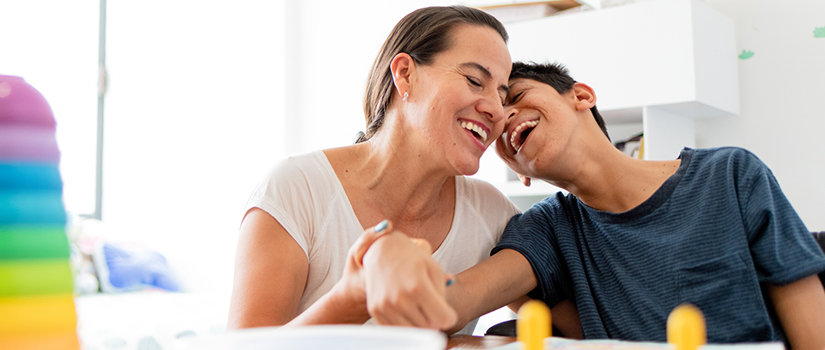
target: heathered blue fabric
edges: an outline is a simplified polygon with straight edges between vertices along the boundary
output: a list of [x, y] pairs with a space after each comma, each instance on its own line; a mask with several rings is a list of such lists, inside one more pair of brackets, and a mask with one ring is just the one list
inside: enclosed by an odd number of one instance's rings
[[551, 306], [564, 299], [573, 298], [578, 308], [584, 336], [589, 339], [607, 338], [629, 340], [666, 341], [666, 321], [670, 312], [681, 303], [692, 303], [701, 309], [706, 319], [708, 342], [731, 342], [785, 340], [784, 334], [760, 283], [787, 284], [825, 269], [825, 256], [782, 192], [771, 171], [753, 154], [740, 148], [727, 147], [714, 149], [683, 149], [680, 168], [649, 199], [630, 211], [618, 214], [600, 211], [588, 207], [572, 195], [557, 194], [547, 198], [522, 214], [512, 218], [493, 254], [502, 249], [514, 249], [526, 257], [536, 274], [539, 286], [530, 293], [531, 297], [543, 300]]

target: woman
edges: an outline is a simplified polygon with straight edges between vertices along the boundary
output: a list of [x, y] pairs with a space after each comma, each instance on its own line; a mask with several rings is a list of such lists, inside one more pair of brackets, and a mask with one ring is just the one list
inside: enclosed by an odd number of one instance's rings
[[[292, 324], [363, 323], [369, 318], [367, 299], [390, 302], [397, 290], [414, 293], [423, 287], [444, 295], [443, 271], [456, 274], [487, 257], [509, 218], [518, 211], [509, 200], [487, 183], [463, 177], [477, 172], [481, 155], [502, 131], [504, 120], [503, 106], [511, 64], [505, 29], [495, 18], [477, 9], [459, 6], [423, 8], [408, 14], [396, 26], [380, 50], [368, 80], [364, 105], [368, 130], [357, 144], [293, 157], [283, 161], [253, 195], [241, 225], [229, 322], [231, 328]], [[381, 225], [378, 230], [368, 230], [365, 239], [376, 239], [377, 231], [405, 233], [409, 237], [420, 239], [437, 262], [423, 269], [407, 264], [404, 256], [394, 256], [379, 263], [395, 272], [383, 285], [364, 285], [361, 274], [359, 253], [348, 254], [349, 247], [365, 246], [356, 242], [366, 229], [388, 218], [393, 226]], [[407, 309], [403, 316], [382, 315], [384, 322], [444, 329], [451, 327], [457, 318], [450, 307], [419, 307], [414, 303], [396, 306]], [[432, 283], [404, 288], [405, 271], [432, 271]], [[442, 303], [438, 297], [415, 302]], [[399, 235], [389, 235], [381, 240], [397, 240]]]

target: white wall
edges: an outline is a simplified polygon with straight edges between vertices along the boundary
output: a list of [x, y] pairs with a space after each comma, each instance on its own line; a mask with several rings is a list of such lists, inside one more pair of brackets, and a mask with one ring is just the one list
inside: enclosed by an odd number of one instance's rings
[[288, 16], [291, 26], [288, 30], [286, 58], [290, 69], [290, 87], [287, 100], [287, 121], [289, 130], [287, 152], [291, 154], [351, 144], [357, 132], [365, 129], [362, 103], [367, 76], [380, 47], [394, 25], [406, 14], [420, 7], [454, 4], [458, 1], [417, 0], [401, 1], [367, 0], [358, 1], [356, 6], [351, 2], [327, 0], [287, 0]]
[[750, 149], [772, 169], [782, 188], [811, 231], [825, 231], [825, 139], [823, 135], [825, 126], [825, 38], [814, 38], [813, 32], [816, 27], [825, 27], [825, 1], [813, 0], [764, 1], [742, 0], [704, 0], [709, 6], [725, 14], [735, 22], [738, 53], [748, 49], [754, 53], [750, 59], [739, 60], [740, 116], [714, 120], [701, 120], [696, 123], [697, 147], [736, 145]]

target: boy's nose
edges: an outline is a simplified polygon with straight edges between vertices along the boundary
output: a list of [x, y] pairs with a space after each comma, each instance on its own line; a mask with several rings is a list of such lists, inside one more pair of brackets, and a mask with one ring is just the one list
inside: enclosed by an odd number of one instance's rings
[[517, 114], [517, 109], [512, 107], [510, 107], [505, 109], [506, 121], [508, 121], [515, 117]]

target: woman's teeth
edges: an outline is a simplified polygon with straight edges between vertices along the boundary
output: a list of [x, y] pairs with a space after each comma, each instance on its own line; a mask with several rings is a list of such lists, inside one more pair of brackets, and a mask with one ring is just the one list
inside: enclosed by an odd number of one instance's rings
[[480, 138], [482, 143], [486, 143], [488, 135], [486, 131], [480, 126], [476, 124], [470, 122], [464, 121], [460, 121], [460, 126], [465, 129], [475, 132]]

